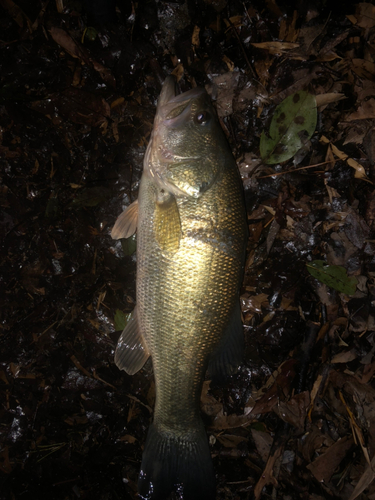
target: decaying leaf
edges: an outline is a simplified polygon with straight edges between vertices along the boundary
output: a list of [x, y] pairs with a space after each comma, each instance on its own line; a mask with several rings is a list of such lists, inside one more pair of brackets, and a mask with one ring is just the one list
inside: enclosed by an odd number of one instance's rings
[[255, 443], [258, 452], [263, 461], [266, 462], [269, 456], [273, 440], [270, 434], [256, 429], [251, 429], [251, 433]]
[[357, 4], [356, 9], [355, 15], [347, 15], [347, 17], [353, 24], [362, 28], [371, 28], [375, 26], [375, 6], [369, 2], [365, 2]]
[[338, 441], [328, 448], [328, 450], [317, 458], [310, 464], [307, 467], [319, 482], [328, 482], [336, 468], [345, 457], [349, 449], [353, 446], [354, 442], [353, 438], [346, 436]]
[[295, 49], [299, 47], [298, 43], [285, 42], [275, 41], [269, 41], [271, 42], [251, 43], [254, 47], [267, 50], [271, 54], [276, 55], [280, 55], [293, 49]]
[[345, 94], [341, 93], [325, 93], [327, 94], [322, 94], [316, 95], [316, 104], [318, 108], [332, 103], [337, 102], [346, 98]]
[[304, 91], [300, 91], [288, 97], [277, 107], [270, 126], [269, 135], [268, 137], [263, 130], [261, 135], [260, 146], [260, 151], [263, 161], [268, 164], [273, 164], [285, 161], [291, 158], [311, 137], [315, 130], [317, 117], [316, 97]]
[[349, 500], [354, 500], [367, 488], [368, 488], [375, 478], [375, 454], [372, 459], [370, 464], [368, 464], [363, 474], [354, 489], [353, 492], [350, 497]]

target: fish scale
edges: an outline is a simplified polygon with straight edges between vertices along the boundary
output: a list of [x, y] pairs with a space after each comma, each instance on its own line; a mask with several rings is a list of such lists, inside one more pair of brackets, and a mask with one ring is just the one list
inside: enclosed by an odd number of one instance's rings
[[203, 89], [197, 89], [175, 96], [173, 79], [168, 78], [164, 84], [158, 104], [152, 135], [146, 154], [137, 204], [129, 207], [119, 218], [112, 232], [114, 238], [129, 236], [135, 225], [133, 218], [137, 216], [137, 305], [133, 317], [120, 337], [115, 356], [117, 367], [134, 374], [151, 354], [155, 379], [156, 397], [153, 422], [148, 432], [138, 486], [141, 499], [165, 500], [173, 490], [180, 492], [185, 500], [210, 500], [215, 498], [215, 479], [207, 437], [200, 414], [200, 397], [204, 378], [208, 367], [210, 375], [231, 374], [240, 363], [243, 338], [239, 304], [239, 289], [242, 278], [247, 232], [247, 225], [241, 178], [209, 98]]

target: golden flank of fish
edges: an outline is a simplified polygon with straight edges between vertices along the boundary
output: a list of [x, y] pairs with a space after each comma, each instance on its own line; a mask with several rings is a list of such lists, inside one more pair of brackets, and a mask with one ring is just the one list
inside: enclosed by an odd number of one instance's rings
[[215, 496], [215, 476], [207, 437], [200, 413], [200, 398], [203, 381], [208, 368], [210, 376], [233, 373], [241, 362], [243, 339], [239, 300], [239, 290], [242, 278], [247, 232], [247, 226], [241, 179], [210, 100], [204, 89], [198, 87], [176, 96], [174, 79], [171, 75], [165, 81], [159, 99], [151, 138], [146, 152], [138, 200], [130, 205], [118, 218], [112, 232], [113, 239], [130, 237], [137, 229], [137, 255], [136, 308], [117, 345], [115, 359], [117, 366], [130, 374], [137, 373], [151, 354], [155, 378], [156, 394], [154, 418], [147, 435], [138, 485], [140, 497], [144, 499], [165, 500], [174, 490], [186, 500], [213, 500]]

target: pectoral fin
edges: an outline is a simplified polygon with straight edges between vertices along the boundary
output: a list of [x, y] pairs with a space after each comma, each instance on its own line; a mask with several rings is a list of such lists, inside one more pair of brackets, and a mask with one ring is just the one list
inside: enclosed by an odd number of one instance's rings
[[135, 233], [137, 227], [138, 215], [138, 200], [137, 200], [127, 207], [125, 211], [121, 213], [117, 219], [115, 224], [111, 232], [111, 237], [116, 240], [122, 238], [127, 238], [131, 236]]
[[131, 376], [141, 369], [148, 358], [150, 354], [147, 348], [145, 340], [139, 330], [137, 315], [137, 309], [135, 308], [129, 321], [122, 333], [117, 344], [114, 360], [118, 368], [125, 371]]
[[178, 250], [181, 236], [181, 225], [178, 207], [177, 205], [176, 198], [171, 194], [166, 201], [160, 202], [156, 202], [155, 213], [155, 238], [161, 249], [166, 252], [174, 253]]
[[242, 360], [244, 352], [244, 339], [242, 322], [241, 317], [240, 303], [238, 299], [230, 320], [224, 335], [216, 350], [213, 353], [210, 360], [208, 368], [208, 377], [220, 382], [224, 380], [226, 376], [234, 374], [237, 370]]

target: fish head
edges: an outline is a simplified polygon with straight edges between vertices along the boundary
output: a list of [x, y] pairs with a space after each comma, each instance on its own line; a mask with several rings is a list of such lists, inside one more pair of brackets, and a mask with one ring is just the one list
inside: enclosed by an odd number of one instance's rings
[[159, 186], [178, 197], [183, 196], [198, 198], [212, 186], [219, 174], [223, 159], [220, 153], [220, 141], [225, 140], [214, 109], [209, 96], [203, 88], [195, 88], [184, 93], [176, 95], [174, 77], [168, 77], [164, 84], [160, 95], [151, 138], [145, 158], [144, 166], [155, 179]]

